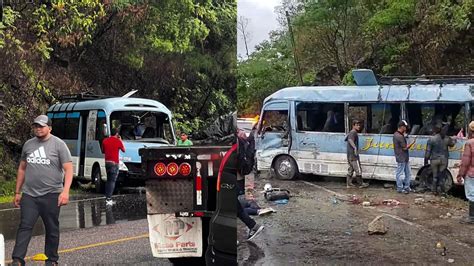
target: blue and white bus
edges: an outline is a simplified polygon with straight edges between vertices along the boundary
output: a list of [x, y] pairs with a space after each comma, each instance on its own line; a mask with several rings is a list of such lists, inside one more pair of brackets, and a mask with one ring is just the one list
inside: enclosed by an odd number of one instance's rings
[[426, 84], [415, 81], [408, 85], [404, 84], [378, 85], [372, 71], [353, 72], [358, 86], [338, 86], [294, 87], [281, 89], [266, 98], [263, 105], [256, 134], [256, 157], [258, 170], [270, 170], [274, 176], [283, 179], [293, 179], [300, 173], [344, 177], [347, 173], [346, 145], [345, 136], [350, 130], [351, 121], [355, 119], [364, 121], [363, 131], [359, 136], [360, 157], [364, 179], [395, 180], [396, 163], [393, 148], [393, 134], [397, 128], [397, 123], [402, 119], [407, 120], [411, 126], [408, 143], [416, 139], [416, 143], [410, 151], [410, 160], [412, 177], [424, 177], [430, 182], [431, 169], [423, 164], [427, 141], [431, 134], [433, 124], [443, 122], [448, 135], [458, 138], [456, 146], [450, 149], [449, 172], [445, 187], [449, 189], [455, 183], [460, 164], [460, 159], [466, 138], [467, 126], [474, 117], [472, 106], [474, 102], [474, 84]]
[[144, 147], [171, 145], [175, 145], [175, 135], [172, 124], [172, 115], [169, 109], [158, 101], [146, 99], [122, 97], [106, 98], [100, 98], [88, 96], [79, 97], [69, 97], [66, 102], [55, 104], [50, 107], [47, 114], [52, 121], [52, 134], [64, 140], [70, 150], [73, 160], [74, 175], [76, 179], [93, 182], [98, 192], [103, 190], [106, 179], [104, 156], [101, 146], [103, 139], [109, 136], [112, 128], [117, 129], [122, 138], [126, 152], [120, 152], [120, 168], [119, 181], [124, 182], [141, 180], [141, 158], [138, 153], [138, 149]]

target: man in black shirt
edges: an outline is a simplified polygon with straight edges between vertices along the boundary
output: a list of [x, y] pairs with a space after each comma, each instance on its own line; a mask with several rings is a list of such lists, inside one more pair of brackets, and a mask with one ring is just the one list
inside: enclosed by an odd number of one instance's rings
[[[397, 164], [396, 174], [396, 178], [397, 192], [402, 193], [408, 194], [410, 191], [411, 171], [409, 163], [409, 149], [415, 144], [416, 138], [411, 144], [407, 145], [407, 141], [404, 135], [408, 127], [408, 123], [404, 120], [399, 122], [397, 131], [395, 132], [393, 137], [394, 151]], [[402, 181], [402, 175], [404, 173], [405, 177]]]
[[358, 132], [360, 132], [362, 127], [360, 120], [353, 120], [352, 129], [349, 133], [346, 138], [347, 146], [347, 157], [349, 166], [347, 175], [346, 180], [347, 184], [347, 188], [354, 187], [353, 181], [353, 177], [354, 171], [356, 174], [356, 182], [358, 183], [359, 187], [363, 188], [368, 187], [368, 184], [363, 182], [362, 175], [362, 171], [360, 163], [359, 154], [359, 145]]

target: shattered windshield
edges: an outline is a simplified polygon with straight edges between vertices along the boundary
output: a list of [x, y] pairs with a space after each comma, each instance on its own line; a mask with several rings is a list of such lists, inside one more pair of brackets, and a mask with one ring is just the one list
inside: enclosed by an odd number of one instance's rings
[[145, 111], [115, 111], [110, 115], [111, 127], [117, 129], [120, 135], [124, 141], [154, 142], [158, 143], [173, 144], [175, 139], [173, 133], [169, 116], [166, 114], [161, 112]]

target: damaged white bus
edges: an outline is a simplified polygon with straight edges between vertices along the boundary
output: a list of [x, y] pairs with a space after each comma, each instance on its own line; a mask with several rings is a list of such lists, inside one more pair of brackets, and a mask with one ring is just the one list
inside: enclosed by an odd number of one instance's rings
[[403, 118], [409, 122], [409, 143], [416, 137], [416, 144], [410, 149], [410, 159], [412, 178], [421, 178], [431, 184], [431, 168], [423, 165], [427, 141], [432, 132], [433, 124], [442, 121], [449, 136], [456, 136], [458, 142], [450, 150], [448, 170], [445, 187], [447, 192], [456, 182], [456, 177], [460, 164], [460, 159], [467, 136], [467, 126], [474, 117], [472, 110], [474, 87], [474, 80], [465, 76], [433, 79], [390, 80], [387, 85], [379, 83], [371, 70], [354, 70], [353, 73], [357, 86], [339, 86], [295, 87], [281, 89], [265, 99], [255, 135], [257, 171], [271, 170], [272, 175], [281, 179], [293, 179], [301, 173], [328, 176], [347, 176], [347, 165], [345, 136], [350, 130], [350, 121], [357, 119], [363, 121], [363, 131], [359, 135], [360, 158], [363, 170], [363, 178], [394, 181], [396, 165], [392, 139], [398, 122]]

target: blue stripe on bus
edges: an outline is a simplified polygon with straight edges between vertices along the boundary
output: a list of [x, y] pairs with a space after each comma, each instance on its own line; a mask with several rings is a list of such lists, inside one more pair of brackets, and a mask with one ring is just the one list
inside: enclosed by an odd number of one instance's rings
[[54, 116], [54, 118], [65, 118], [66, 117], [66, 113], [55, 113]]
[[80, 117], [80, 113], [78, 112], [74, 112], [72, 113], [68, 113], [67, 116], [69, 118], [78, 118]]

